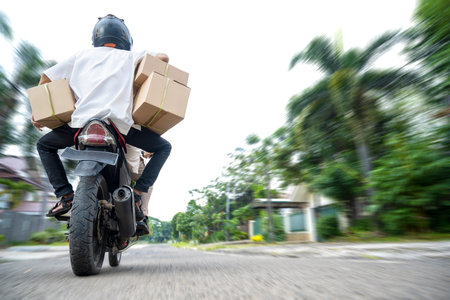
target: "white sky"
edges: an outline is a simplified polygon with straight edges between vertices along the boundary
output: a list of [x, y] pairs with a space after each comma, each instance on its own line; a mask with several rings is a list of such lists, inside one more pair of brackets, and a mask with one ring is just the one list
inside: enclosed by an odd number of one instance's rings
[[[331, 0], [299, 1], [229, 0], [225, 1], [197, 0], [134, 1], [112, 0], [71, 1], [51, 0], [31, 1], [3, 1], [0, 10], [7, 16], [14, 30], [15, 40], [27, 40], [41, 50], [45, 59], [60, 61], [77, 51], [91, 46], [92, 29], [98, 18], [110, 13], [124, 19], [134, 39], [134, 50], [145, 50], [168, 53], [171, 64], [190, 73], [189, 84], [191, 93], [185, 119], [163, 136], [172, 143], [173, 150], [155, 185], [149, 208], [150, 215], [169, 222], [175, 213], [185, 210], [190, 197], [188, 191], [205, 186], [212, 180], [220, 175], [227, 162], [227, 154], [245, 145], [245, 138], [253, 132], [265, 138], [284, 124], [286, 105], [290, 97], [313, 84], [321, 75], [312, 67], [303, 64], [288, 72], [289, 60], [316, 36], [325, 35], [333, 37], [339, 29], [343, 32], [344, 48], [363, 47], [372, 39], [388, 30], [405, 28], [409, 27], [415, 6], [416, 0], [342, 1]], [[9, 71], [14, 63], [9, 44], [0, 39], [0, 64]], [[396, 65], [399, 61], [390, 59], [387, 64]]]

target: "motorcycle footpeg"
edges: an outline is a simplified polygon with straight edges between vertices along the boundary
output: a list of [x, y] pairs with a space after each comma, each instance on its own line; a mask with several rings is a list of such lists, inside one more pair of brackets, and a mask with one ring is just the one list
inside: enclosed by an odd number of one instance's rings
[[53, 217], [55, 218], [59, 221], [67, 221], [67, 223], [70, 219], [70, 217], [68, 216], [60, 216], [57, 215]]

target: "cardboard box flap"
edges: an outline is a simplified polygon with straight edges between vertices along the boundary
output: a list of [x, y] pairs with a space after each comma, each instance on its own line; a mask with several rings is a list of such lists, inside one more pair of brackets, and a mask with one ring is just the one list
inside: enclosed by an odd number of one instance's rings
[[137, 67], [134, 81], [134, 85], [139, 86], [141, 86], [144, 82], [150, 75], [152, 72], [156, 72], [160, 74], [164, 74], [166, 69], [167, 63], [151, 55], [148, 54], [147, 53]]
[[184, 85], [187, 85], [188, 81], [189, 74], [151, 55], [146, 54], [136, 69], [134, 84], [135, 86], [140, 87], [149, 76], [154, 72], [158, 73]]

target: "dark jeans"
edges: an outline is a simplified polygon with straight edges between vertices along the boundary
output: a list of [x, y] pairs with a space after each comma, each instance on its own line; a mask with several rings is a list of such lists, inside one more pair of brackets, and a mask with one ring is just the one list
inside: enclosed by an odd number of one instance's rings
[[[53, 130], [42, 137], [37, 143], [37, 148], [40, 158], [45, 169], [50, 182], [54, 189], [57, 197], [61, 197], [74, 191], [67, 178], [66, 173], [58, 153], [58, 149], [63, 149], [74, 145], [74, 136], [77, 130], [66, 125], [64, 125]], [[149, 187], [153, 185], [160, 171], [171, 152], [171, 144], [163, 138], [143, 126], [141, 131], [131, 128], [127, 135], [124, 135], [126, 143], [151, 153], [154, 153], [152, 158], [146, 166], [141, 176], [136, 183], [135, 188], [140, 191], [147, 192]]]

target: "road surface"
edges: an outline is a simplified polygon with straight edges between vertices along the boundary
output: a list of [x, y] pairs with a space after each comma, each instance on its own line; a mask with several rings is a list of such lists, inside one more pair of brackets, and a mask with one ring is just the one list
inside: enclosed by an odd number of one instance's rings
[[359, 255], [329, 255], [329, 251], [313, 252], [317, 247], [308, 245], [296, 246], [305, 250], [295, 255], [277, 255], [281, 249], [261, 253], [238, 251], [207, 252], [190, 249], [180, 249], [165, 245], [151, 245], [141, 244], [133, 247], [124, 253], [120, 267], [110, 268], [106, 256], [101, 274], [93, 276], [76, 278], [71, 271], [67, 248], [38, 249], [32, 253], [18, 249], [15, 253], [10, 251], [0, 256], [0, 299], [155, 299], [358, 299], [450, 299], [450, 258], [445, 255], [408, 255], [409, 252], [417, 254], [417, 250], [405, 249], [401, 250], [402, 255], [384, 257], [363, 253]]

